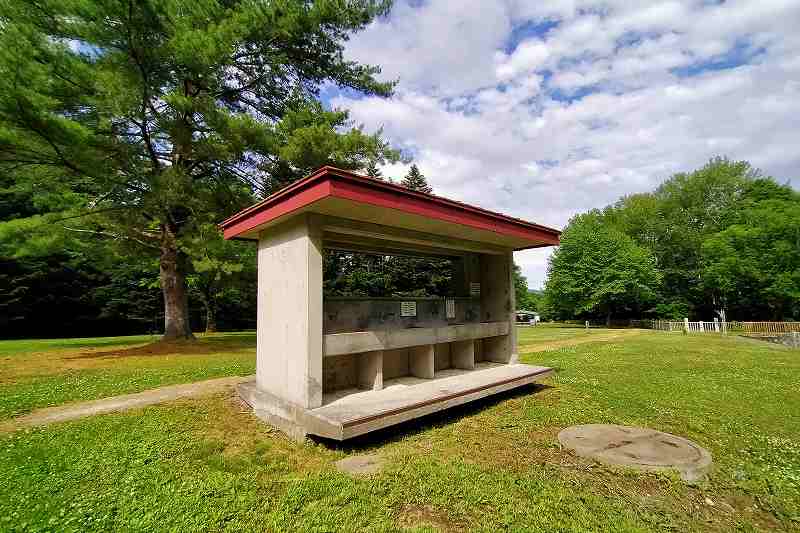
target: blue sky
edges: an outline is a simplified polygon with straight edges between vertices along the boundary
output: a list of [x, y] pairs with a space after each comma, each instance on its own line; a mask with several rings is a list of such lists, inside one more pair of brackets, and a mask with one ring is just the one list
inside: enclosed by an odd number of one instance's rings
[[[348, 43], [347, 57], [383, 67], [383, 79], [399, 79], [398, 89], [392, 99], [366, 98], [329, 89], [322, 95], [328, 104], [349, 109], [354, 120], [372, 130], [381, 126], [390, 142], [410, 153], [439, 194], [551, 226], [563, 227], [573, 214], [613, 202], [622, 195], [651, 190], [675, 172], [695, 169], [717, 154], [747, 160], [782, 182], [800, 183], [800, 119], [800, 3], [796, 0], [651, 2], [559, 0], [536, 2], [528, 0], [398, 0], [389, 16], [373, 23]], [[514, 255], [533, 287], [540, 287], [545, 278], [547, 251], [525, 251]], [[402, 164], [384, 168], [384, 174], [400, 177], [407, 171]]]

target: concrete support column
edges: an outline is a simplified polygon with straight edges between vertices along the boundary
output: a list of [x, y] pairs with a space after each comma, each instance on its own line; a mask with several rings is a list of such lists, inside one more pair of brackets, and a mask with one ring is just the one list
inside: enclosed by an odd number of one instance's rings
[[506, 262], [508, 266], [507, 282], [509, 287], [507, 296], [508, 304], [506, 315], [509, 322], [508, 347], [508, 356], [506, 360], [509, 363], [515, 364], [519, 362], [516, 321], [516, 308], [515, 287], [513, 275], [513, 251], [509, 251]]
[[309, 214], [268, 229], [262, 236], [258, 246], [258, 294], [256, 387], [284, 401], [308, 409], [322, 406], [322, 354], [323, 348], [322, 325], [322, 245], [321, 232]]
[[434, 377], [435, 367], [435, 360], [434, 345], [422, 345], [410, 348], [409, 353], [409, 369], [412, 376], [429, 379]]
[[500, 255], [481, 255], [481, 320], [485, 322], [508, 321], [510, 327], [508, 335], [487, 339], [484, 343], [482, 357], [486, 360], [504, 363], [516, 363], [518, 359], [516, 336], [515, 295], [513, 277], [513, 251]]
[[473, 341], [474, 347], [474, 359], [476, 363], [485, 361], [486, 359], [484, 355], [484, 339], [477, 339]]
[[491, 337], [483, 339], [482, 343], [483, 345], [483, 360], [488, 361], [502, 363], [507, 363], [511, 362], [509, 359], [510, 355], [509, 350], [509, 339], [510, 335], [505, 336]]
[[381, 390], [383, 387], [383, 351], [372, 351], [358, 354], [358, 364], [358, 382], [359, 388], [369, 390]]
[[451, 368], [450, 343], [440, 343], [435, 345], [434, 346], [434, 360], [435, 370], [442, 370]]
[[475, 368], [474, 345], [474, 341], [470, 340], [464, 341], [456, 341], [451, 343], [450, 347], [452, 364], [453, 368], [471, 370]]

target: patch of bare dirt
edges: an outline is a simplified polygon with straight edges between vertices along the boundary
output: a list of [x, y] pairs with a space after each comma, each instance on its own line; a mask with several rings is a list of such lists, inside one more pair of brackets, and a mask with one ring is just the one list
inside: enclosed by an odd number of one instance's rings
[[410, 528], [422, 526], [430, 526], [440, 531], [451, 533], [466, 531], [467, 527], [463, 523], [451, 521], [445, 512], [430, 505], [419, 505], [405, 504], [400, 509], [396, 521], [399, 526], [405, 528]]
[[27, 354], [23, 357], [8, 358], [0, 361], [0, 372], [0, 384], [6, 385], [15, 383], [22, 379], [59, 374], [70, 371], [108, 368], [123, 360], [132, 365], [141, 364], [131, 358], [139, 358], [143, 365], [146, 359], [152, 358], [153, 362], [157, 363], [160, 357], [189, 357], [219, 354], [235, 354], [255, 351], [254, 343], [248, 340], [203, 338], [196, 341], [168, 342], [161, 341], [142, 345], [111, 347], [84, 348], [72, 351], [62, 350]]
[[239, 346], [233, 347], [222, 345], [206, 343], [195, 340], [187, 340], [185, 341], [159, 341], [149, 344], [138, 346], [99, 351], [89, 351], [74, 355], [61, 357], [66, 360], [108, 358], [118, 358], [138, 356], [183, 355], [203, 355], [220, 352], [222, 350], [241, 349], [245, 347]]

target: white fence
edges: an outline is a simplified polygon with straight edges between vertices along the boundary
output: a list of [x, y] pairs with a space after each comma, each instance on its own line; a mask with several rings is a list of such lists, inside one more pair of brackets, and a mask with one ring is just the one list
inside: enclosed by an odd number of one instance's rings
[[733, 332], [751, 335], [760, 335], [765, 336], [778, 335], [795, 332], [800, 332], [800, 322], [749, 322], [735, 321], [723, 322], [715, 320], [711, 322], [705, 321], [689, 321], [685, 319], [681, 321], [654, 320], [651, 324], [652, 329], [667, 331], [686, 331], [690, 333], [720, 333]]

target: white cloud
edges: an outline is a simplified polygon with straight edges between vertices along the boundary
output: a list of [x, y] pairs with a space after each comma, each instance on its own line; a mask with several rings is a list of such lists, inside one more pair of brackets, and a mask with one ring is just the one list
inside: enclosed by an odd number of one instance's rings
[[532, 39], [520, 43], [511, 55], [500, 53], [495, 57], [498, 63], [496, 70], [496, 75], [499, 80], [505, 81], [515, 77], [522, 73], [531, 72], [536, 70], [543, 65], [548, 58], [550, 53], [547, 46], [540, 39]]
[[[394, 98], [335, 99], [333, 103], [350, 109], [354, 119], [371, 127], [383, 126], [388, 139], [409, 150], [438, 193], [548, 225], [562, 226], [576, 213], [611, 203], [622, 195], [651, 189], [676, 171], [691, 170], [718, 154], [748, 160], [782, 181], [798, 177], [800, 133], [795, 120], [800, 114], [800, 36], [795, 29], [800, 19], [800, 2], [772, 0], [757, 2], [732, 0], [715, 6], [696, 0], [655, 4], [613, 0], [597, 3], [588, 1], [532, 2], [521, 0], [499, 2], [430, 0], [418, 8], [400, 2], [387, 20], [374, 23], [366, 32], [355, 36], [348, 50], [349, 57], [383, 66], [386, 77], [401, 79]], [[515, 255], [534, 288], [544, 281], [547, 251], [531, 250]], [[401, 164], [384, 169], [385, 174], [400, 177], [406, 170]]]
[[380, 64], [387, 79], [400, 78], [404, 84], [425, 89], [443, 95], [451, 95], [495, 84], [492, 72], [496, 49], [502, 45], [510, 29], [510, 20], [502, 4], [477, 0], [460, 0], [456, 2], [438, 1], [426, 3], [420, 7], [413, 7], [404, 2], [398, 2], [390, 18], [384, 22], [376, 22], [353, 39], [348, 50], [350, 56], [362, 62]]

